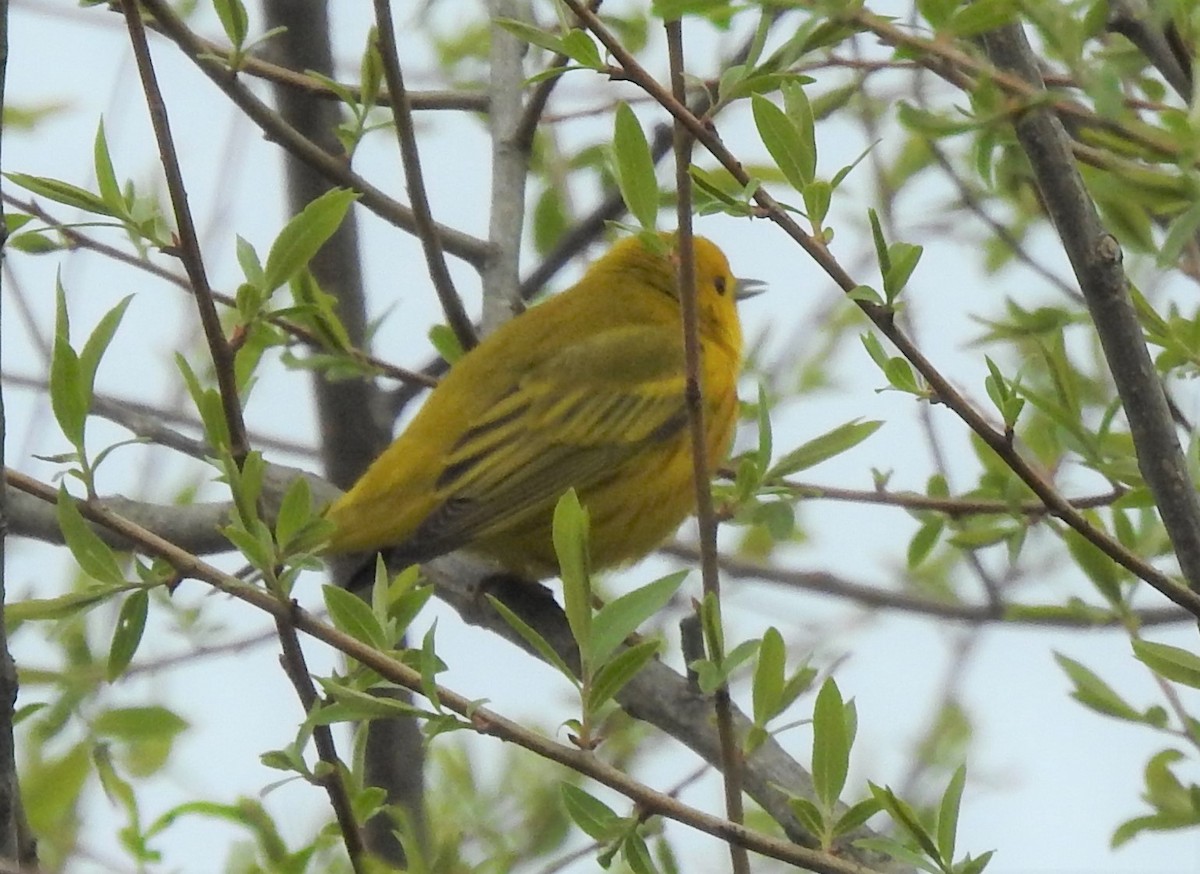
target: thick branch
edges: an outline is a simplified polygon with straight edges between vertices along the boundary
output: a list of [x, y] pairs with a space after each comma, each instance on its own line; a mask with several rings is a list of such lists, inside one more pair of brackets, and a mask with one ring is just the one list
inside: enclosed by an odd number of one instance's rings
[[[1132, 302], [1117, 240], [1105, 230], [1072, 156], [1070, 139], [1056, 113], [1035, 103], [1015, 120], [1016, 135], [1031, 164], [1039, 191], [1073, 267], [1088, 306], [1126, 414], [1137, 455], [1139, 468], [1153, 495], [1184, 575], [1193, 589], [1200, 592], [1200, 508], [1165, 397]], [[1037, 64], [1021, 25], [1015, 24], [984, 34], [984, 45], [992, 61], [999, 67], [1017, 75], [1036, 87], [1042, 85]]]

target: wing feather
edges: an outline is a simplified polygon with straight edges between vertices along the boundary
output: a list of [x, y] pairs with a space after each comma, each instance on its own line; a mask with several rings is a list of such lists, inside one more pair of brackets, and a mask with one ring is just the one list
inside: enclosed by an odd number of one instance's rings
[[605, 332], [561, 351], [524, 376], [512, 390], [484, 416], [470, 425], [452, 448], [436, 481], [442, 500], [415, 532], [411, 546], [432, 553], [453, 549], [514, 524], [527, 516], [546, 510], [571, 486], [584, 493], [614, 474], [614, 470], [640, 452], [678, 434], [686, 424], [681, 343], [665, 342], [662, 329], [650, 326], [633, 326]]

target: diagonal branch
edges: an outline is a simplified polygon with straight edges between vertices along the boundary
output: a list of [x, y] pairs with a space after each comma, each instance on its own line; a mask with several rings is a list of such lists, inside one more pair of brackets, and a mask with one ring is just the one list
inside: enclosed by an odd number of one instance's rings
[[[689, 169], [693, 140], [682, 124], [676, 119], [673, 125], [673, 143], [678, 233], [676, 255], [686, 376], [686, 401], [700, 542], [702, 583], [705, 603], [703, 608], [715, 611], [718, 629], [721, 624], [720, 580], [717, 556], [717, 522], [710, 482], [701, 362], [701, 348], [692, 221], [692, 193]], [[741, 751], [733, 729], [732, 706], [728, 681], [722, 681], [714, 691], [713, 701], [721, 756], [721, 769], [727, 817], [734, 822], [744, 822]], [[686, 103], [682, 22], [678, 19], [665, 21], [672, 92], [677, 102]], [[750, 874], [749, 858], [744, 848], [729, 844], [733, 874]], [[709, 641], [709, 657], [720, 664], [725, 657], [721, 641], [723, 635], [716, 634]]]
[[232, 457], [239, 467], [249, 450], [234, 369], [234, 353], [224, 334], [207, 277], [165, 106], [150, 55], [139, 5], [135, 0], [126, 0], [123, 9], [153, 128], [158, 145], [170, 199], [175, 214], [179, 244], [179, 256], [188, 275], [213, 363], [228, 431]]
[[444, 314], [460, 345], [464, 350], [472, 348], [477, 341], [473, 325], [455, 288], [447, 267], [437, 224], [433, 219], [421, 165], [413, 123], [412, 109], [404, 82], [396, 44], [389, 0], [375, 0], [376, 40], [390, 97], [394, 121], [407, 187], [411, 201], [416, 232], [422, 246], [428, 270]]
[[[417, 231], [413, 210], [396, 201], [350, 168], [345, 161], [331, 155], [297, 131], [261, 100], [219, 59], [207, 53], [203, 42], [186, 25], [165, 0], [139, 0], [157, 19], [164, 34], [261, 129], [269, 140], [277, 143], [298, 159], [308, 164], [335, 184], [347, 187], [360, 194], [359, 203], [389, 223], [410, 233]], [[488, 244], [472, 236], [445, 226], [438, 226], [438, 232], [446, 252], [481, 269], [488, 255]]]
[[[1016, 450], [1008, 433], [997, 428], [954, 386], [895, 324], [892, 309], [856, 297], [855, 304], [896, 347], [928, 383], [931, 397], [950, 409], [1026, 483], [1051, 512], [1114, 560], [1170, 599], [1200, 618], [1200, 595], [1164, 573], [1089, 522], [1055, 487], [1045, 474]], [[679, 102], [637, 62], [600, 20], [576, 0], [562, 0], [584, 22], [622, 66], [621, 77], [636, 83], [689, 129], [690, 133], [721, 163], [741, 185], [748, 185], [751, 179], [739, 160], [726, 148], [714, 131]], [[802, 248], [847, 294], [860, 285], [840, 264], [825, 244], [805, 231], [765, 189], [759, 187], [751, 195], [764, 214]]]
[[[1060, 119], [1051, 109], [1034, 104], [1014, 120], [1016, 135], [1032, 167], [1039, 192], [1074, 269], [1093, 320], [1128, 420], [1140, 471], [1151, 491], [1183, 572], [1193, 590], [1200, 592], [1200, 507], [1164, 393], [1132, 301], [1118, 241], [1104, 228], [1072, 155], [1070, 141]], [[1042, 86], [1037, 64], [1020, 24], [1012, 24], [983, 35], [984, 44], [990, 58], [998, 66], [1038, 87]]]

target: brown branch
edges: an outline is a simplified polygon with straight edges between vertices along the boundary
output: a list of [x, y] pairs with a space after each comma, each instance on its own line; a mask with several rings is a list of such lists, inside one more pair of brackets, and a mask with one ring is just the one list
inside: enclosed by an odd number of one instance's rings
[[[353, 870], [357, 874], [363, 874], [372, 869], [367, 860], [363, 834], [354, 814], [352, 803], [344, 776], [345, 770], [336, 749], [330, 725], [316, 724], [312, 726], [312, 737], [319, 759], [326, 767], [326, 773], [316, 776], [316, 781], [326, 790]], [[285, 608], [274, 615], [278, 637], [282, 648], [280, 659], [284, 672], [294, 687], [307, 718], [321, 703], [308, 669], [292, 615], [295, 603], [281, 597], [280, 602]]]
[[416, 233], [421, 243], [428, 270], [444, 314], [461, 347], [466, 351], [476, 345], [477, 339], [473, 325], [463, 306], [447, 267], [437, 225], [433, 218], [422, 171], [410, 106], [397, 50], [389, 0], [375, 0], [376, 42], [382, 61], [384, 75], [390, 92], [394, 123], [408, 191], [410, 196]]
[[[1195, 620], [1190, 612], [1177, 608], [1155, 608], [1116, 614], [1099, 606], [1085, 616], [1086, 609], [1076, 616], [1057, 605], [1039, 605], [1008, 602], [976, 604], [937, 599], [900, 590], [893, 590], [851, 581], [827, 571], [803, 571], [769, 565], [722, 554], [720, 561], [722, 571], [732, 577], [766, 582], [796, 590], [831, 596], [855, 603], [867, 608], [886, 608], [939, 620], [949, 619], [973, 625], [1000, 624], [1007, 626], [1019, 625], [1066, 630], [1090, 631], [1100, 628], [1126, 630], [1129, 615], [1143, 626], [1171, 625]], [[659, 552], [693, 563], [698, 562], [700, 553], [697, 546], [673, 541], [659, 548]]]
[[[1011, 515], [1015, 513], [1033, 517], [1049, 515], [1050, 509], [1041, 501], [1030, 501], [1015, 503], [998, 500], [973, 499], [958, 497], [937, 498], [914, 492], [895, 492], [882, 489], [874, 490], [861, 490], [784, 480], [784, 484], [793, 497], [802, 500], [829, 500], [843, 502], [892, 506], [913, 510], [925, 510], [943, 513], [952, 518], [958, 518], [975, 515]], [[1127, 492], [1125, 488], [1116, 488], [1111, 491], [1100, 494], [1067, 500], [1070, 505], [1080, 510], [1109, 506]]]
[[[1174, 602], [1200, 618], [1200, 595], [1161, 571], [1088, 522], [1055, 488], [1043, 473], [1016, 451], [1006, 433], [995, 428], [896, 326], [891, 309], [856, 298], [855, 303], [929, 384], [929, 397], [951, 409], [1023, 480], [1054, 514], [1113, 559]], [[637, 84], [684, 124], [695, 138], [744, 186], [750, 179], [737, 158], [727, 150], [715, 133], [670, 94], [629, 54], [598, 18], [586, 10], [578, 0], [563, 0], [585, 23], [622, 66], [624, 77]], [[807, 233], [765, 189], [759, 188], [752, 193], [763, 214], [783, 230], [848, 294], [859, 286], [823, 243]]]
[[[206, 54], [204, 44], [184, 23], [165, 0], [139, 0], [157, 19], [165, 35], [262, 130], [268, 139], [277, 143], [298, 159], [308, 164], [336, 185], [347, 187], [359, 193], [359, 203], [386, 221], [409, 233], [416, 232], [415, 218], [412, 210], [392, 198], [351, 169], [345, 161], [331, 155], [300, 133], [251, 92], [221, 60]], [[438, 226], [438, 232], [446, 252], [462, 259], [478, 269], [482, 268], [489, 251], [488, 245], [479, 239], [445, 226]]]
[[[700, 561], [705, 604], [702, 609], [715, 609], [718, 628], [721, 623], [721, 596], [716, 544], [717, 524], [710, 481], [701, 364], [701, 349], [692, 222], [691, 178], [689, 173], [692, 138], [677, 119], [673, 127], [678, 234], [676, 248], [686, 380], [685, 390], [701, 552]], [[721, 752], [723, 784], [727, 817], [734, 822], [743, 823], [741, 750], [733, 730], [732, 711], [728, 681], [722, 681], [714, 691], [713, 700]], [[672, 90], [676, 100], [686, 102], [682, 23], [677, 19], [665, 21]], [[750, 862], [744, 847], [729, 844], [733, 874], [749, 874]], [[709, 641], [709, 657], [719, 664], [725, 659], [719, 636]]]
[[249, 450], [234, 367], [234, 353], [224, 334], [207, 277], [164, 102], [150, 55], [138, 0], [124, 0], [123, 10], [163, 168], [170, 200], [175, 215], [179, 245], [178, 254], [188, 276], [213, 363], [230, 442], [229, 450], [239, 468]]

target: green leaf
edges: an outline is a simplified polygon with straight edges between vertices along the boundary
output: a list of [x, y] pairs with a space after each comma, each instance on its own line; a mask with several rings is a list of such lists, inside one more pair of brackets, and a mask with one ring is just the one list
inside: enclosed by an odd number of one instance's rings
[[[881, 787], [873, 783], [868, 783], [874, 797], [893, 820], [913, 838], [930, 859], [939, 860], [939, 851], [934, 841], [911, 806], [896, 796], [890, 788]], [[930, 870], [926, 864], [925, 869]]]
[[605, 66], [595, 42], [591, 35], [580, 29], [571, 29], [563, 38], [561, 42], [562, 53], [582, 66], [599, 71], [605, 70]]
[[916, 267], [923, 253], [923, 247], [917, 245], [901, 242], [896, 242], [889, 247], [889, 267], [883, 275], [883, 281], [886, 299], [889, 304], [893, 302], [904, 288]]
[[857, 829], [882, 809], [876, 798], [870, 798], [852, 805], [835, 823], [833, 831], [835, 837], [843, 836]]
[[751, 94], [752, 114], [759, 134], [769, 154], [791, 186], [801, 193], [813, 179], [816, 156], [806, 146], [800, 133], [785, 112], [760, 94]]
[[109, 600], [128, 587], [95, 586], [79, 591], [48, 599], [31, 599], [18, 601], [6, 604], [4, 612], [5, 620], [10, 624], [23, 621], [33, 621], [56, 620], [74, 615]]
[[122, 605], [110, 644], [106, 675], [110, 683], [122, 675], [132, 660], [140, 644], [147, 620], [149, 596], [145, 589], [134, 590], [127, 598]]
[[57, 520], [67, 546], [81, 569], [95, 580], [115, 586], [124, 586], [126, 582], [113, 551], [93, 530], [80, 513], [74, 499], [66, 490], [65, 486], [60, 485], [57, 503]]
[[564, 47], [562, 38], [554, 34], [549, 33], [519, 20], [506, 18], [497, 18], [494, 22], [519, 39], [530, 44], [535, 45], [554, 53], [570, 56]]
[[232, 46], [236, 49], [243, 47], [248, 31], [248, 17], [245, 7], [240, 0], [213, 0], [214, 7], [221, 22], [224, 31]]
[[364, 600], [344, 589], [333, 585], [324, 585], [322, 589], [324, 600], [332, 621], [335, 627], [359, 641], [377, 649], [386, 650], [390, 649], [390, 644], [377, 618]]
[[788, 800], [788, 805], [793, 815], [810, 834], [819, 837], [827, 833], [828, 829], [825, 820], [824, 814], [818, 806], [808, 799], [800, 797], [793, 797]]
[[264, 272], [263, 286], [265, 291], [270, 292], [286, 283], [302, 269], [339, 227], [352, 203], [358, 198], [357, 193], [344, 189], [335, 189], [325, 193], [307, 204], [301, 212], [290, 220], [277, 237], [268, 255]]
[[329, 724], [345, 721], [361, 721], [373, 718], [419, 717], [428, 718], [438, 715], [396, 698], [366, 692], [326, 678], [317, 677], [322, 689], [337, 705], [326, 705], [310, 714], [306, 721], [308, 725]]
[[136, 706], [106, 710], [90, 722], [90, 728], [99, 736], [128, 742], [168, 738], [173, 738], [189, 727], [189, 723], [173, 711], [159, 706]]
[[817, 696], [814, 708], [812, 768], [815, 792], [826, 810], [832, 811], [839, 799], [847, 777], [851, 742], [846, 721], [846, 709], [834, 680], [831, 676], [826, 680]]
[[[1121, 582], [1125, 574], [1112, 558], [1074, 529], [1067, 529], [1061, 534], [1069, 552], [1076, 564], [1092, 582], [1104, 597], [1113, 605], [1123, 604]], [[1094, 514], [1089, 514], [1089, 520], [1095, 523], [1099, 521]]]
[[132, 298], [131, 294], [120, 301], [102, 317], [92, 332], [79, 355], [80, 375], [82, 387], [85, 391], [88, 406], [90, 409], [94, 386], [95, 376], [100, 362], [124, 316], [126, 310]]
[[643, 641], [624, 650], [597, 670], [590, 686], [588, 697], [585, 705], [589, 713], [593, 713], [610, 700], [653, 658], [659, 649], [659, 641]]
[[629, 831], [621, 842], [621, 855], [633, 874], [655, 874], [658, 870], [643, 838], [635, 831]]
[[936, 545], [945, 527], [945, 520], [940, 514], [929, 517], [920, 527], [910, 542], [907, 552], [907, 566], [910, 571], [917, 568], [925, 559]]
[[93, 161], [100, 195], [102, 200], [116, 213], [125, 212], [125, 202], [113, 166], [106, 139], [103, 120], [98, 125], [93, 146]]
[[1133, 639], [1132, 643], [1134, 655], [1156, 673], [1168, 679], [1195, 688], [1200, 688], [1200, 656], [1179, 647], [1137, 639]]
[[260, 289], [264, 287], [265, 281], [265, 276], [256, 251], [250, 242], [239, 235], [236, 238], [235, 250], [238, 263], [248, 283]]
[[882, 421], [876, 420], [861, 421], [855, 420], [837, 427], [789, 452], [773, 466], [764, 479], [773, 480], [788, 476], [814, 466], [819, 463], [849, 450], [869, 437], [882, 425]]
[[59, 180], [18, 173], [5, 173], [4, 176], [28, 191], [48, 198], [53, 201], [90, 212], [115, 218], [120, 218], [101, 198], [89, 191]]
[[78, 356], [70, 345], [70, 325], [64, 290], [61, 283], [56, 283], [56, 324], [50, 371], [50, 388], [52, 409], [64, 435], [78, 451], [82, 452], [86, 420], [89, 407], [90, 394], [85, 388]]
[[618, 836], [623, 828], [623, 820], [610, 808], [598, 799], [576, 786], [564, 782], [560, 784], [560, 790], [566, 811], [573, 821], [592, 839], [604, 843]]
[[304, 476], [298, 476], [290, 484], [280, 504], [276, 520], [276, 540], [280, 549], [286, 549], [293, 539], [313, 518], [313, 513], [310, 488]]
[[973, 2], [963, 5], [955, 12], [946, 25], [947, 32], [961, 39], [969, 38], [1003, 26], [1015, 20], [1018, 5], [1012, 0], [973, 0]]
[[659, 194], [653, 159], [643, 131], [632, 109], [623, 102], [617, 105], [615, 116], [614, 137], [612, 147], [617, 181], [620, 192], [631, 213], [644, 229], [653, 229], [656, 225], [659, 203]]
[[587, 539], [588, 517], [573, 488], [566, 491], [556, 504], [553, 519], [553, 543], [559, 563], [564, 597], [564, 610], [579, 649], [585, 669], [590, 662], [592, 641], [591, 626], [592, 612]]
[[546, 640], [534, 629], [526, 623], [500, 600], [489, 594], [487, 599], [501, 616], [543, 660], [554, 667], [574, 685], [578, 688], [580, 684], [578, 679], [573, 671]]
[[1099, 713], [1129, 721], [1142, 722], [1144, 716], [1126, 702], [1101, 678], [1082, 664], [1056, 651], [1055, 659], [1074, 685], [1073, 698], [1085, 706]]
[[612, 653], [645, 621], [666, 606], [678, 590], [688, 572], [680, 571], [666, 576], [623, 595], [601, 608], [592, 619], [590, 650], [592, 662], [596, 666], [604, 664]]
[[801, 145], [801, 153], [804, 157], [805, 162], [801, 168], [802, 174], [808, 182], [802, 190], [807, 194], [808, 190], [818, 183], [814, 182], [816, 170], [817, 154], [814, 114], [801, 82], [793, 79], [784, 81], [781, 85], [781, 92], [784, 99], [784, 107], [787, 115], [798, 135]]
[[960, 765], [955, 771], [942, 798], [937, 819], [937, 843], [942, 860], [950, 863], [954, 858], [957, 828], [962, 794], [965, 785], [966, 769], [964, 765]]
[[759, 649], [752, 684], [753, 720], [756, 725], [765, 726], [767, 722], [779, 713], [785, 681], [786, 649], [782, 636], [776, 628], [770, 626], [764, 634]]

